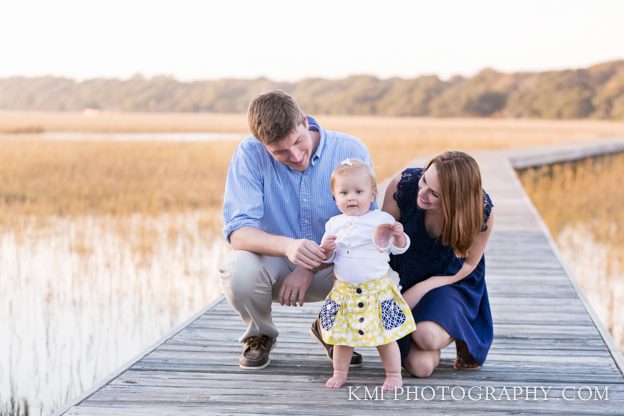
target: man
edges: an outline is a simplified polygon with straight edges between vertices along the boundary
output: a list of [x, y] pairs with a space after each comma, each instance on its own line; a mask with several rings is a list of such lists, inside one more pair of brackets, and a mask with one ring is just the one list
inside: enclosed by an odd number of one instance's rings
[[[230, 161], [224, 199], [224, 234], [233, 248], [221, 268], [221, 281], [226, 298], [248, 327], [240, 339], [243, 349], [239, 362], [241, 369], [262, 369], [270, 364], [269, 354], [279, 333], [272, 321], [271, 310], [273, 300], [288, 306], [302, 305], [306, 302], [323, 300], [333, 285], [333, 268], [322, 265], [323, 251], [319, 246], [326, 220], [339, 213], [330, 191], [330, 177], [333, 170], [343, 159], [358, 158], [371, 165], [371, 158], [364, 144], [356, 138], [338, 132], [326, 131], [311, 117], [305, 115], [291, 95], [277, 90], [256, 96], [248, 109], [248, 121], [252, 135], [240, 143]], [[322, 343], [317, 319], [310, 328], [314, 337]], [[361, 354], [353, 353], [351, 366], [361, 366]], [[323, 344], [330, 359], [333, 353], [332, 346]]]

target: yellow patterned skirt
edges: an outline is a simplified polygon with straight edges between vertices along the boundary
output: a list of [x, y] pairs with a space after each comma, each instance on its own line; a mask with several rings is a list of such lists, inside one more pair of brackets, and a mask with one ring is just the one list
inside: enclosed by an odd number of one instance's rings
[[325, 301], [320, 314], [322, 338], [327, 344], [336, 345], [342, 345], [354, 347], [383, 345], [399, 339], [414, 331], [416, 327], [411, 311], [393, 281], [385, 275], [382, 278], [355, 285], [336, 279], [334, 286]]

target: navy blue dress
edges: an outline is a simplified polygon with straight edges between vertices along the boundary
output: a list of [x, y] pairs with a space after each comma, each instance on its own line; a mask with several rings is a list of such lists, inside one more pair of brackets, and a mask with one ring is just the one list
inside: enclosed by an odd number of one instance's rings
[[[470, 353], [476, 362], [482, 365], [485, 361], [493, 339], [493, 326], [485, 279], [485, 256], [483, 256], [475, 269], [468, 276], [456, 283], [439, 287], [428, 292], [412, 310], [415, 321], [434, 321], [443, 327], [453, 339], [464, 341]], [[430, 238], [425, 229], [424, 211], [417, 207], [418, 183], [424, 169], [409, 168], [403, 172], [394, 196], [401, 213], [400, 221], [411, 240], [411, 244], [407, 252], [401, 255], [391, 256], [390, 265], [399, 275], [403, 292], [420, 282], [432, 276], [446, 276], [455, 274], [462, 268], [463, 260], [456, 257], [451, 247], [442, 245], [439, 240]], [[407, 357], [411, 344], [410, 334], [398, 341], [403, 361]], [[488, 195], [484, 191], [484, 224], [481, 231], [485, 231], [487, 222], [493, 205]]]

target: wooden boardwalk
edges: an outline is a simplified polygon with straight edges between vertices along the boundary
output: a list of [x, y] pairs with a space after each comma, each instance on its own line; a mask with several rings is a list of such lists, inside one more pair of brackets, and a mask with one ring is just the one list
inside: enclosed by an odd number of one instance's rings
[[322, 385], [331, 373], [331, 364], [307, 332], [321, 305], [317, 303], [298, 308], [274, 307], [274, 316], [281, 333], [269, 367], [260, 371], [245, 371], [238, 367], [239, 345], [236, 340], [243, 330], [243, 324], [222, 298], [152, 348], [59, 413], [69, 415], [195, 415], [218, 414], [348, 415], [413, 413], [425, 415], [538, 414], [567, 414], [602, 415], [624, 414], [624, 360], [565, 269], [548, 233], [517, 179], [510, 161], [519, 166], [566, 160], [576, 157], [624, 150], [624, 140], [595, 140], [587, 143], [529, 149], [475, 153], [482, 168], [486, 188], [491, 195], [497, 210], [495, 229], [486, 253], [488, 285], [495, 327], [495, 338], [485, 366], [479, 371], [459, 372], [452, 369], [454, 345], [444, 350], [440, 367], [427, 379], [404, 377], [404, 392], [380, 394], [375, 388], [383, 382], [383, 368], [374, 348], [361, 349], [365, 360], [364, 368], [351, 370], [349, 387], [331, 391]]

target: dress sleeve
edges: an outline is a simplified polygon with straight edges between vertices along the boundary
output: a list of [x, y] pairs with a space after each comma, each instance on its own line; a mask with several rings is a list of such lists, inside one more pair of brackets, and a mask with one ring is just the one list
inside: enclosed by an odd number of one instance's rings
[[418, 183], [422, 174], [423, 170], [422, 168], [408, 168], [402, 172], [401, 177], [397, 185], [397, 191], [392, 195], [402, 213], [405, 209], [407, 204], [413, 204], [418, 192]]
[[483, 204], [484, 208], [483, 217], [483, 223], [481, 228], [481, 232], [484, 232], [488, 230], [487, 224], [491, 211], [494, 206], [494, 205], [488, 193], [484, 191], [483, 192]]

